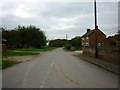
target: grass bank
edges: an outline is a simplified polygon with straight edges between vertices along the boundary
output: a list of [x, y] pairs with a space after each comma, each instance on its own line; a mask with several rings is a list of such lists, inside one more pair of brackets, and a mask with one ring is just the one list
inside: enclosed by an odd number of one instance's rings
[[15, 61], [7, 60], [3, 60], [1, 61], [0, 62], [0, 70], [3, 69], [7, 68], [16, 64], [19, 64], [21, 62], [19, 61]]
[[11, 50], [18, 51], [24, 51], [37, 52], [43, 52], [50, 51], [56, 49], [56, 47], [45, 47], [41, 49], [13, 49]]
[[2, 60], [0, 60], [0, 71], [2, 68]]
[[2, 55], [2, 57], [15, 56], [20, 56], [33, 55], [37, 55], [41, 53], [37, 53], [27, 52], [19, 52], [7, 51], [8, 52], [3, 52]]
[[82, 47], [78, 47], [74, 50], [79, 51], [83, 50], [82, 49]]

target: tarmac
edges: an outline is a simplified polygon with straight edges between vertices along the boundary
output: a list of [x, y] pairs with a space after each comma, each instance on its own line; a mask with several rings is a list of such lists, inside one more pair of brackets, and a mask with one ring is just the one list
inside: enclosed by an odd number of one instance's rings
[[75, 55], [86, 61], [98, 66], [108, 71], [112, 72], [116, 74], [120, 74], [119, 70], [119, 66], [117, 64], [113, 64], [102, 60], [97, 58], [90, 57], [82, 54], [78, 55]]
[[108, 62], [105, 61], [98, 58], [91, 57], [86, 55], [83, 55], [81, 51], [74, 51], [76, 52], [71, 52], [71, 55], [76, 56], [82, 59], [83, 60], [84, 60], [93, 64], [106, 70], [116, 74], [120, 74], [119, 69], [120, 68], [119, 65]]

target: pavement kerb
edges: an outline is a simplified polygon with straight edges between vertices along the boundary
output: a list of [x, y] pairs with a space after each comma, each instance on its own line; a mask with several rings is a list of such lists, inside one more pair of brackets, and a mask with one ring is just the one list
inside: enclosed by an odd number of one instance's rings
[[82, 59], [93, 64], [106, 70], [119, 75], [120, 73], [117, 71], [113, 70], [113, 69], [102, 65], [95, 62], [93, 62], [89, 60], [87, 60], [87, 58], [82, 57], [79, 55], [75, 55]]

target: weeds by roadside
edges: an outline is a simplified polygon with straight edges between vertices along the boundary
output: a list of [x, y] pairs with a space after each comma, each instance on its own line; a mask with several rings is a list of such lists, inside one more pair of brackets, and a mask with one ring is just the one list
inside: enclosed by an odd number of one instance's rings
[[22, 63], [20, 62], [22, 61], [18, 61], [6, 60], [2, 60], [0, 63], [0, 70], [3, 69], [7, 68], [16, 64]]

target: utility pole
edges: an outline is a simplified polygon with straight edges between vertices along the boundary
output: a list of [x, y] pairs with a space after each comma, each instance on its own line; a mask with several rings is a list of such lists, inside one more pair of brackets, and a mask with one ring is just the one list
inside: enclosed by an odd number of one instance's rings
[[98, 55], [97, 46], [97, 28], [98, 30], [97, 21], [97, 15], [96, 4], [96, 0], [94, 0], [94, 9], [95, 21], [95, 58], [99, 57], [98, 56], [97, 53]]
[[66, 41], [68, 39], [68, 35], [66, 33]]
[[97, 27], [97, 15], [96, 4], [96, 0], [94, 0], [94, 9], [95, 21], [95, 30]]

